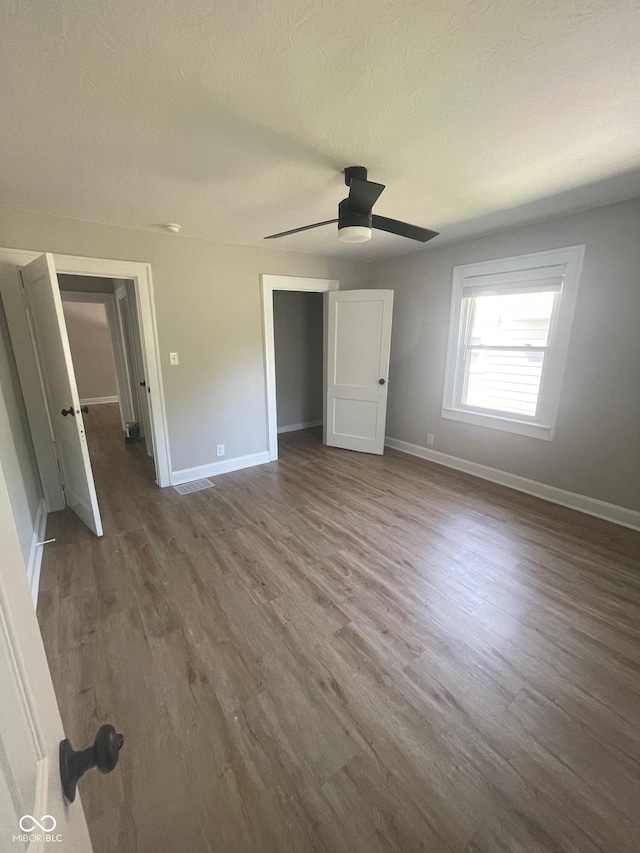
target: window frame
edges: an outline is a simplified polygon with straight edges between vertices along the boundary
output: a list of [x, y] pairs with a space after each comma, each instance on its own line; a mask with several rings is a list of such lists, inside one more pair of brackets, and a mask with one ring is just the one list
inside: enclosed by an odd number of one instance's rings
[[[563, 379], [585, 250], [584, 244], [564, 248], [456, 266], [453, 271], [449, 329], [441, 416], [447, 419], [551, 441], [555, 432]], [[536, 415], [531, 417], [498, 410], [483, 409], [463, 404], [466, 375], [465, 358], [470, 346], [468, 341], [472, 310], [465, 310], [464, 301], [471, 295], [470, 290], [475, 287], [494, 291], [517, 292], [518, 282], [523, 282], [523, 290], [529, 292], [533, 289], [547, 290], [557, 286], [558, 279], [560, 284], [552, 311], [546, 347], [528, 347], [530, 351], [544, 348], [545, 353]], [[545, 287], [545, 282], [556, 282]]]

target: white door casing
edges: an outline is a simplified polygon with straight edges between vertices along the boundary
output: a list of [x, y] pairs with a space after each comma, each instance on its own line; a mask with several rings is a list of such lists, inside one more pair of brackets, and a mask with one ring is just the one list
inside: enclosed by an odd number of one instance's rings
[[[2, 697], [0, 704], [0, 850], [40, 853], [55, 849], [68, 853], [89, 853], [92, 849], [79, 795], [72, 805], [65, 805], [62, 794], [59, 769], [59, 742], [64, 736], [63, 729], [28, 583], [4, 475], [0, 465], [0, 540], [2, 544], [2, 570], [0, 574], [0, 681]], [[34, 820], [45, 828], [40, 830]], [[54, 838], [47, 841], [47, 833]]]
[[[48, 407], [67, 505], [98, 537], [103, 533], [79, 398], [53, 255], [44, 254], [21, 269], [25, 300]], [[62, 416], [62, 411], [70, 409], [74, 413]]]
[[352, 450], [383, 455], [384, 449], [393, 300], [393, 290], [358, 290], [329, 292], [325, 296], [326, 406], [324, 422], [324, 441], [327, 445]]
[[[265, 391], [267, 438], [269, 460], [274, 462], [278, 457], [275, 352], [274, 336], [273, 295], [275, 290], [325, 293], [339, 289], [339, 281], [331, 279], [319, 279], [303, 277], [264, 274], [260, 276], [261, 286], [265, 374]], [[325, 341], [325, 362], [326, 360], [326, 339]]]
[[[157, 485], [163, 487], [171, 485], [171, 460], [159, 345], [151, 265], [140, 262], [55, 254], [54, 259], [57, 272], [63, 274], [104, 277], [132, 282], [132, 297], [138, 316], [144, 373], [147, 383], [147, 399]], [[18, 270], [40, 256], [41, 252], [0, 247], [0, 283], [13, 347], [34, 442], [48, 512], [64, 508], [64, 498], [59, 482], [52, 437], [47, 418], [48, 414], [28, 325]]]

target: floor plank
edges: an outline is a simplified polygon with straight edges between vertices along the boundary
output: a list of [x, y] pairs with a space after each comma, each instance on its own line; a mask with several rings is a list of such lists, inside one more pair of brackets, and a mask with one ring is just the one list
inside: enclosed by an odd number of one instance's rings
[[116, 405], [93, 406], [85, 421], [106, 535], [99, 541], [68, 511], [51, 515], [46, 536], [57, 539], [44, 554], [38, 616], [66, 731], [76, 747], [87, 745], [100, 723], [110, 721], [126, 734], [120, 765], [110, 777], [88, 773], [79, 785], [96, 853], [171, 851], [246, 853], [326, 851], [400, 853], [635, 853], [640, 847], [640, 534], [391, 451], [378, 458], [324, 447], [316, 429], [281, 436], [279, 462], [217, 477], [211, 489], [185, 496], [155, 487], [152, 464], [141, 444], [125, 444]]

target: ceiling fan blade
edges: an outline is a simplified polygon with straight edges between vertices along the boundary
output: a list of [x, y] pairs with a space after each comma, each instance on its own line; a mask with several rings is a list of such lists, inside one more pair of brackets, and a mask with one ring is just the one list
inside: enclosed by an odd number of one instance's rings
[[338, 219], [332, 219], [301, 227], [267, 236], [263, 239], [274, 239], [323, 226], [329, 224], [333, 224], [338, 222]]
[[381, 216], [372, 215], [372, 227], [376, 229], [399, 235], [404, 237], [422, 242], [426, 242], [437, 236], [439, 232], [437, 232], [407, 223]]
[[354, 212], [367, 215], [370, 214], [373, 206], [385, 188], [385, 185], [365, 180], [354, 179], [350, 181], [349, 187], [348, 208]]

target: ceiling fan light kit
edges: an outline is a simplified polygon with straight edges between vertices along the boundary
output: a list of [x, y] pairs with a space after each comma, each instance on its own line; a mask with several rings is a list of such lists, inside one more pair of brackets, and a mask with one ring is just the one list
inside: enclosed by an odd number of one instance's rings
[[339, 228], [339, 240], [348, 243], [357, 243], [367, 241], [371, 239], [371, 228], [366, 226], [358, 225], [352, 225]]
[[370, 241], [372, 229], [381, 230], [421, 242], [425, 242], [437, 236], [437, 232], [407, 223], [373, 214], [373, 207], [386, 186], [367, 180], [367, 168], [360, 166], [352, 166], [344, 169], [345, 183], [349, 188], [349, 195], [339, 203], [337, 219], [324, 221], [267, 236], [263, 239], [275, 239], [337, 222], [339, 241], [349, 243]]

